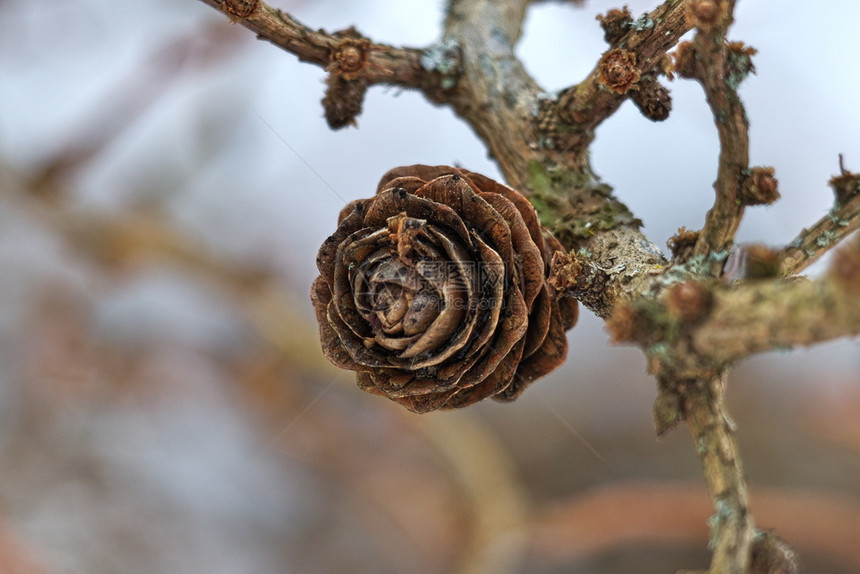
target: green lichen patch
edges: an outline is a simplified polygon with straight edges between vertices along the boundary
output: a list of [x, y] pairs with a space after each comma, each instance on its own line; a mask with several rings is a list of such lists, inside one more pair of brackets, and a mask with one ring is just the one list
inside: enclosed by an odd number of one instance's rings
[[708, 546], [712, 551], [715, 547], [717, 542], [720, 538], [720, 532], [733, 517], [734, 511], [731, 505], [721, 497], [715, 502], [716, 513], [707, 520], [711, 531], [711, 535]]
[[727, 56], [725, 80], [727, 85], [732, 91], [736, 91], [742, 81], [751, 73], [755, 73], [755, 68], [752, 61], [752, 56], [757, 52], [754, 48], [747, 46], [740, 42], [730, 42], [727, 46]]
[[575, 248], [578, 243], [591, 237], [601, 231], [607, 231], [623, 225], [642, 226], [641, 221], [637, 219], [627, 207], [613, 196], [610, 187], [600, 182], [591, 174], [559, 169], [555, 170], [546, 167], [539, 162], [533, 161], [528, 165], [529, 174], [528, 185], [532, 191], [529, 196], [529, 200], [538, 212], [543, 225], [548, 228], [569, 248]]
[[834, 244], [839, 238], [837, 234], [829, 230], [825, 230], [816, 240], [816, 245], [819, 247], [828, 247]]
[[634, 30], [640, 32], [646, 30], [652, 30], [655, 26], [655, 21], [646, 14], [642, 14], [637, 20], [633, 21], [629, 24], [629, 27]]
[[456, 86], [461, 70], [461, 56], [459, 44], [454, 39], [446, 38], [439, 43], [431, 46], [424, 51], [421, 56], [420, 61], [421, 66], [427, 71], [439, 73], [442, 77], [440, 83], [441, 89], [449, 90]]
[[722, 251], [718, 252], [712, 252], [706, 255], [694, 255], [682, 263], [673, 265], [667, 269], [662, 275], [659, 281], [659, 285], [665, 287], [691, 279], [700, 278], [706, 278], [711, 276], [713, 265], [717, 263], [724, 263], [729, 255], [729, 251]]

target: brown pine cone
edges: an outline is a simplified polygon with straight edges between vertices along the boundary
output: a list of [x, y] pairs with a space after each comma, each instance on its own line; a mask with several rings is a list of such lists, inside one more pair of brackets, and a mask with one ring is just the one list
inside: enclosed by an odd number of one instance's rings
[[479, 174], [451, 167], [417, 165], [392, 169], [382, 178], [375, 197], [350, 203], [341, 211], [337, 231], [323, 243], [316, 260], [321, 274], [313, 284], [312, 299], [320, 326], [322, 346], [326, 357], [337, 366], [356, 371], [359, 388], [389, 398], [416, 412], [467, 406], [490, 396], [500, 400], [513, 400], [534, 380], [557, 368], [565, 359], [567, 348], [565, 330], [573, 326], [578, 315], [575, 300], [551, 298], [545, 278], [552, 254], [563, 247], [539, 222], [531, 204], [516, 191]]

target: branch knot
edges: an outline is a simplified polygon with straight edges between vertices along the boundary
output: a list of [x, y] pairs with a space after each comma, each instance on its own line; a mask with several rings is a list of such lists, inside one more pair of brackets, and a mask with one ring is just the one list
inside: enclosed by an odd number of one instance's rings
[[231, 22], [235, 23], [245, 19], [252, 15], [257, 9], [259, 5], [259, 0], [225, 0], [220, 6], [221, 10], [226, 14], [227, 14]]
[[688, 0], [686, 7], [686, 19], [688, 24], [697, 28], [703, 32], [709, 32], [717, 28], [725, 26], [730, 16], [728, 3], [724, 0]]
[[558, 251], [553, 255], [550, 265], [550, 275], [547, 283], [555, 290], [558, 295], [569, 297], [581, 302], [600, 316], [608, 315], [608, 305], [604, 292], [610, 277], [609, 270], [602, 268], [592, 261], [583, 253], [572, 252], [568, 253]]
[[338, 36], [345, 36], [332, 49], [329, 57], [330, 61], [325, 70], [334, 73], [347, 80], [356, 80], [368, 65], [371, 46], [370, 40], [362, 37], [353, 26], [348, 29], [334, 34]]

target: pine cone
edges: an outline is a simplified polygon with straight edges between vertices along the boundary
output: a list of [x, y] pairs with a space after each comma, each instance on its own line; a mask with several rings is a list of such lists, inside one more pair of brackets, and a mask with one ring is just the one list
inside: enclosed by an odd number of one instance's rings
[[557, 368], [565, 359], [567, 348], [565, 330], [573, 326], [577, 317], [576, 301], [552, 299], [545, 280], [551, 255], [562, 246], [538, 221], [535, 210], [519, 192], [481, 175], [452, 167], [415, 165], [393, 169], [382, 178], [374, 198], [352, 202], [341, 211], [337, 231], [324, 242], [316, 259], [321, 274], [313, 284], [312, 299], [320, 326], [322, 346], [326, 357], [337, 366], [356, 371], [358, 386], [369, 393], [385, 396], [416, 412], [467, 406], [490, 396], [500, 400], [513, 400], [534, 380]]

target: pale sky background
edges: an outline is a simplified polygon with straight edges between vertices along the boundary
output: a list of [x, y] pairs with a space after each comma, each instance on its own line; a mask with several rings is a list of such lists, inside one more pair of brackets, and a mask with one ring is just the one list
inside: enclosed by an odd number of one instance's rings
[[[313, 316], [308, 294], [319, 244], [334, 230], [337, 214], [345, 201], [371, 196], [381, 175], [393, 167], [412, 163], [455, 164], [499, 178], [499, 172], [474, 134], [446, 108], [433, 107], [419, 94], [381, 86], [369, 89], [357, 129], [329, 130], [323, 117], [324, 70], [308, 65], [237, 26], [240, 36], [218, 65], [179, 73], [156, 104], [134, 119], [123, 133], [74, 184], [76, 210], [118, 213], [150, 201], [162, 201], [187, 234], [239, 259], [263, 262], [280, 272], [302, 316]], [[740, 87], [750, 121], [751, 165], [774, 165], [783, 198], [773, 206], [748, 208], [738, 240], [776, 245], [785, 244], [827, 212], [834, 200], [826, 181], [838, 172], [838, 154], [844, 154], [846, 167], [860, 172], [860, 49], [856, 46], [860, 3], [834, 0], [800, 3], [739, 1], [730, 38], [757, 47], [756, 70]], [[111, 98], [146, 92], [146, 60], [170, 41], [222, 21], [225, 17], [197, 0], [8, 0], [0, 1], [0, 162], [23, 174], [78, 136], [83, 125], [110, 107]], [[698, 229], [712, 200], [718, 149], [715, 129], [699, 84], [677, 79], [669, 84], [674, 107], [667, 122], [651, 123], [629, 102], [599, 127], [592, 149], [593, 169], [645, 223], [645, 232], [661, 249], [680, 226]], [[514, 406], [480, 405], [476, 410], [489, 418], [507, 416], [511, 428], [527, 428], [541, 415], [560, 428], [571, 423], [586, 437], [649, 424], [654, 391], [639, 350], [610, 347], [601, 322], [585, 311], [570, 335], [569, 363], [530, 390]], [[140, 458], [129, 463], [134, 472], [151, 472], [178, 499], [188, 495], [220, 520], [246, 511], [276, 523], [252, 496], [231, 504], [230, 494], [245, 489], [261, 495], [288, 518], [307, 502], [277, 492], [267, 462], [238, 456], [249, 449], [248, 431], [228, 417], [216, 437], [199, 425], [225, 405], [206, 403], [177, 422], [167, 413], [163, 427], [176, 430], [165, 443], [154, 443], [133, 413], [120, 425]], [[114, 335], [146, 328], [159, 336], [217, 347], [232, 331], [230, 313], [181, 284], [155, 276], [136, 281], [103, 305], [97, 320]], [[595, 16], [619, 4], [588, 0], [582, 8], [559, 2], [541, 2], [530, 9], [518, 54], [546, 91], [560, 90], [584, 78], [606, 46]], [[441, 1], [296, 1], [271, 2], [309, 26], [333, 31], [351, 26], [378, 42], [422, 48], [440, 38]], [[823, 345], [813, 350], [756, 357], [738, 368], [738, 377], [755, 378], [763, 369], [785, 389], [839, 392], [860, 380], [860, 354], [857, 340]], [[0, 274], [15, 275], [20, 269], [63, 268], [63, 254], [45, 237], [18, 230], [16, 215], [0, 218], [0, 235], [21, 241], [0, 246]], [[213, 572], [268, 572], [264, 557], [237, 542], [248, 562], [229, 565], [189, 561], [186, 566]], [[247, 463], [261, 474], [213, 484], [205, 478]], [[206, 365], [190, 365], [191, 378], [204, 387], [211, 376]], [[634, 17], [656, 6], [656, 2], [627, 1]], [[16, 338], [14, 321], [0, 313], [3, 337]], [[184, 447], [202, 454], [197, 467], [183, 458]], [[213, 116], [224, 120], [214, 132], [201, 118]], [[563, 424], [546, 414], [549, 403], [560, 409]], [[202, 163], [214, 141], [224, 146]], [[11, 376], [0, 362], [0, 383]], [[574, 456], [591, 457], [583, 448]]]

